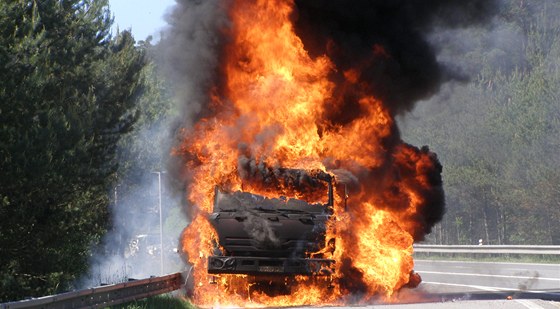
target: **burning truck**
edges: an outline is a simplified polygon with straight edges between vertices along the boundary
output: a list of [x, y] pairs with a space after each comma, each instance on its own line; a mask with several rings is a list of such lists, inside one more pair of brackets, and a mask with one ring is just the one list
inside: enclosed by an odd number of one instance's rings
[[[483, 20], [494, 1], [482, 0], [416, 1], [357, 0], [217, 0], [199, 1], [181, 0], [171, 15], [172, 27], [170, 37], [176, 39], [172, 61], [184, 78], [185, 125], [181, 128], [173, 154], [181, 163], [176, 175], [185, 183], [185, 197], [191, 222], [181, 235], [181, 250], [192, 268], [192, 301], [199, 306], [271, 306], [326, 305], [394, 298], [400, 289], [419, 281], [413, 272], [413, 243], [422, 240], [442, 218], [445, 204], [440, 165], [436, 155], [426, 147], [415, 147], [402, 141], [395, 117], [412, 109], [416, 101], [430, 97], [451, 74], [440, 64], [423, 31], [446, 25], [463, 26]], [[289, 278], [281, 282], [263, 280], [271, 276]]]
[[287, 197], [271, 198], [247, 192], [223, 192], [216, 187], [214, 198], [214, 208], [209, 220], [217, 232], [218, 240], [214, 249], [215, 255], [208, 257], [208, 274], [243, 274], [256, 276], [269, 275], [300, 275], [329, 276], [333, 274], [333, 259], [324, 258], [327, 254], [332, 257], [335, 249], [335, 239], [326, 239], [327, 224], [333, 215], [334, 204], [333, 177], [329, 174], [322, 171], [312, 171], [311, 175], [302, 170], [294, 170], [282, 169], [282, 174], [305, 178], [324, 194], [324, 200], [313, 203], [300, 199]]
[[[335, 189], [334, 176], [321, 170], [310, 171], [289, 169], [279, 169], [275, 176], [281, 176], [290, 185], [312, 187], [315, 194], [305, 195], [301, 198], [291, 198], [284, 196], [273, 198], [242, 191], [230, 192], [223, 192], [219, 187], [215, 187], [213, 209], [208, 219], [215, 230], [218, 238], [213, 240], [213, 255], [208, 257], [208, 273], [212, 275], [234, 274], [245, 275], [251, 285], [266, 293], [275, 295], [284, 294], [289, 295], [292, 291], [291, 286], [297, 286], [297, 276], [320, 277], [324, 280], [314, 280], [315, 284], [320, 283], [329, 288], [333, 288], [333, 276], [336, 271], [335, 260], [336, 238], [327, 238], [328, 227], [334, 225]], [[421, 277], [412, 271], [407, 287], [416, 287], [421, 281]], [[341, 207], [347, 208], [347, 186], [341, 183], [337, 188], [345, 193]], [[314, 203], [304, 200], [305, 198], [318, 199]], [[216, 278], [210, 278], [211, 282], [217, 284]]]

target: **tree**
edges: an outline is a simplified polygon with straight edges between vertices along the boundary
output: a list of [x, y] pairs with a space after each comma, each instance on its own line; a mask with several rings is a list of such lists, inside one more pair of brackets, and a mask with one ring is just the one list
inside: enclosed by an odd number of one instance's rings
[[[446, 85], [445, 101], [439, 101], [440, 97], [414, 110], [416, 119], [406, 119], [404, 137], [416, 143], [429, 144], [437, 153], [444, 167], [443, 173], [448, 211], [440, 229], [449, 243], [474, 244], [479, 237], [492, 244], [560, 244], [560, 228], [557, 223], [560, 219], [560, 188], [558, 184], [560, 165], [558, 136], [560, 132], [560, 61], [560, 21], [555, 17], [560, 11], [560, 2], [547, 0], [531, 1], [509, 0], [504, 3], [493, 29], [489, 31], [470, 31], [460, 34], [454, 33], [460, 40], [449, 40], [441, 55], [452, 55], [475, 73], [467, 85]], [[469, 40], [468, 48], [462, 40]]]
[[[138, 42], [137, 48], [145, 52], [146, 56], [146, 65], [142, 71], [144, 83], [144, 90], [142, 94], [137, 100], [138, 117], [133, 130], [122, 136], [117, 146], [117, 156], [119, 163], [117, 186], [119, 200], [113, 212], [114, 221], [113, 234], [107, 235], [110, 244], [114, 237], [119, 245], [116, 249], [122, 251], [130, 240], [136, 235], [146, 233], [160, 224], [156, 221], [150, 222], [149, 218], [157, 218], [148, 212], [153, 212], [158, 197], [153, 195], [156, 191], [148, 189], [159, 179], [154, 172], [162, 172], [161, 177], [164, 189], [170, 180], [169, 174], [165, 172], [171, 150], [171, 135], [170, 124], [177, 116], [173, 98], [173, 92], [163, 73], [162, 45], [162, 41], [152, 46], [150, 36], [147, 40]], [[164, 211], [171, 205], [172, 196], [163, 193], [163, 199]], [[134, 218], [145, 224], [130, 224], [130, 218]], [[123, 253], [121, 252], [106, 252], [110, 253]]]
[[115, 155], [116, 146], [122, 134], [130, 130], [137, 117], [134, 101], [143, 89], [141, 71], [145, 64], [143, 52], [134, 46], [134, 41], [130, 33], [124, 32], [112, 38], [110, 34], [111, 19], [106, 0], [9, 0], [0, 2], [0, 126], [0, 217], [3, 222], [0, 226], [0, 301], [13, 300], [28, 296], [39, 296], [69, 289], [73, 280], [87, 269], [87, 261], [91, 246], [99, 241], [106, 229], [108, 216], [108, 189], [117, 167]]

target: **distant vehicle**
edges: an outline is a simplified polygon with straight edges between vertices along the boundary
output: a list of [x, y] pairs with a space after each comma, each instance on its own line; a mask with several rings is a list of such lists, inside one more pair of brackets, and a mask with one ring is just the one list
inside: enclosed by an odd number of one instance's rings
[[142, 254], [146, 254], [150, 256], [156, 256], [159, 254], [160, 246], [160, 238], [159, 234], [138, 234], [129, 242], [128, 247], [125, 251], [125, 257], [127, 258], [135, 256]]

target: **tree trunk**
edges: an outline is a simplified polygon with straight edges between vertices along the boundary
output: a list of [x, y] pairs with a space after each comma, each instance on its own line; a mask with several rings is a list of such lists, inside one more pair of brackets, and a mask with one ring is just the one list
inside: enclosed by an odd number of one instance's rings
[[485, 234], [485, 242], [484, 244], [488, 245], [490, 242], [490, 240], [488, 228], [488, 223], [486, 210], [486, 206], [483, 206], [482, 213], [483, 211], [483, 219]]

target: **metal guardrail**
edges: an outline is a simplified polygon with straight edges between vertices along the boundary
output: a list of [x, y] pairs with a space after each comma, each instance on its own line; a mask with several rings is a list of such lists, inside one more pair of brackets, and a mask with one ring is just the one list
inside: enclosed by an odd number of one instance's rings
[[168, 275], [139, 280], [135, 280], [123, 283], [103, 286], [60, 294], [25, 300], [0, 304], [0, 309], [33, 308], [101, 308], [141, 299], [156, 295], [167, 293], [181, 288], [182, 284], [182, 276], [180, 272]]
[[414, 252], [423, 253], [436, 253], [477, 254], [481, 253], [488, 254], [517, 254], [540, 255], [560, 255], [560, 246], [539, 246], [517, 245], [431, 245], [417, 244], [413, 246], [414, 248]]
[[[180, 289], [183, 284], [182, 273], [176, 273], [168, 275], [98, 287], [37, 298], [0, 304], [0, 309], [43, 308], [100, 308], [115, 305], [169, 292]], [[560, 246], [537, 246], [515, 245], [436, 245], [414, 244], [414, 252], [421, 253], [479, 254], [518, 254], [541, 255], [560, 255]], [[185, 283], [190, 275], [190, 270], [185, 279]]]

